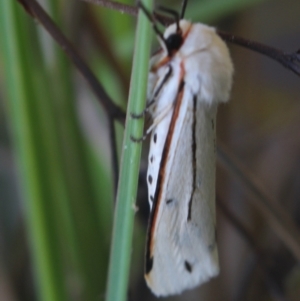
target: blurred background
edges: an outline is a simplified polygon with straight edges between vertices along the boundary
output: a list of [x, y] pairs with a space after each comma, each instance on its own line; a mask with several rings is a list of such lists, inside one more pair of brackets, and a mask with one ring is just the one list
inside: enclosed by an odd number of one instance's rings
[[[11, 0], [0, 3], [0, 238], [0, 300], [10, 301], [45, 300], [104, 300], [113, 215], [114, 189], [112, 166], [112, 152], [110, 147], [107, 115], [82, 77], [44, 29], [25, 12], [22, 6]], [[299, 227], [300, 219], [300, 78], [270, 58], [233, 44], [228, 44], [235, 68], [234, 83], [230, 103], [219, 107], [216, 139], [223, 144], [234, 158], [243, 164], [274, 202], [278, 204]], [[217, 206], [218, 240], [221, 271], [219, 276], [203, 286], [166, 300], [292, 300], [300, 300], [300, 267], [295, 255], [280, 239], [276, 229], [270, 225], [263, 212], [253, 206], [249, 196], [240, 184], [223, 166], [217, 165], [217, 197], [221, 205]], [[41, 4], [91, 67], [113, 101], [125, 110], [129, 87], [136, 19], [123, 13], [80, 1], [42, 0]], [[295, 0], [227, 0], [189, 0], [186, 19], [207, 23], [221, 30], [289, 52], [300, 50], [300, 2]], [[143, 277], [144, 247], [149, 210], [146, 191], [147, 141], [143, 147], [137, 206], [128, 298], [132, 301], [156, 299], [146, 286]], [[123, 129], [119, 122], [115, 122], [118, 157], [121, 149]], [[160, 1], [155, 2], [179, 11], [180, 1]], [[153, 36], [153, 51], [159, 47]], [[134, 5], [134, 0], [121, 2]]]

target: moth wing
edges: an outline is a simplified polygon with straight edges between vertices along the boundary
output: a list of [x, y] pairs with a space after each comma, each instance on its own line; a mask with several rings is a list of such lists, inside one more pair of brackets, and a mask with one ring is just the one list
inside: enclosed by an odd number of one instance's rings
[[161, 68], [160, 72], [157, 72], [157, 70], [152, 70], [153, 67], [164, 57], [164, 53], [161, 51], [158, 52], [151, 57], [149, 65], [150, 71], [148, 75], [147, 92], [147, 101], [148, 103], [153, 100], [155, 92], [156, 92], [157, 88], [160, 84], [168, 70], [167, 68]]
[[192, 91], [187, 82], [184, 88], [182, 101], [172, 135], [170, 150], [164, 168], [164, 176], [160, 187], [161, 193], [158, 202], [156, 217], [152, 222], [149, 240], [147, 261], [151, 262], [148, 272], [145, 276], [148, 285], [157, 296], [163, 296], [181, 293], [185, 289], [192, 288], [208, 280], [219, 273], [217, 250], [215, 240], [215, 131], [214, 127], [216, 111], [216, 105], [209, 106], [200, 102], [198, 97], [193, 95]]
[[[149, 156], [148, 169], [147, 175], [149, 200], [150, 207], [152, 210], [152, 203], [154, 199], [159, 171], [161, 163], [162, 155], [172, 116], [174, 104], [177, 97], [181, 71], [179, 64], [172, 64], [172, 73], [168, 77], [169, 67], [161, 67], [157, 72], [150, 76], [158, 78], [156, 84], [152, 89], [151, 95], [152, 99], [159, 90], [159, 95], [155, 104], [155, 109], [150, 111], [153, 122], [158, 122], [152, 132], [151, 136]], [[165, 81], [166, 75], [168, 80], [167, 83], [163, 85], [161, 89], [159, 88]], [[149, 76], [148, 86], [151, 85]]]

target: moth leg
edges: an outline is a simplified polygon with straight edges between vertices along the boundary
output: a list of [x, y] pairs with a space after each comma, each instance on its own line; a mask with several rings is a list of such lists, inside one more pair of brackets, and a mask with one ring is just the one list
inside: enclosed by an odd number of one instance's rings
[[169, 79], [171, 75], [173, 70], [171, 65], [168, 65], [168, 70], [161, 82], [155, 91], [153, 96], [151, 100], [147, 103], [146, 108], [139, 114], [133, 113], [131, 112], [130, 114], [133, 119], [138, 119], [143, 118], [145, 114], [149, 111], [150, 107], [156, 102], [157, 98], [163, 87], [166, 83], [168, 79]]
[[131, 141], [136, 143], [140, 143], [144, 141], [147, 137], [149, 135], [146, 134], [144, 135], [140, 138], [137, 138], [131, 135], [130, 136]]
[[173, 107], [174, 104], [173, 103], [169, 103], [154, 119], [152, 125], [147, 129], [146, 134], [147, 135], [151, 133], [154, 127], [155, 127], [163, 120]]
[[130, 138], [133, 142], [137, 142], [138, 143], [143, 142], [156, 126], [163, 120], [173, 107], [173, 103], [170, 103], [161, 111], [159, 115], [155, 117], [151, 126], [147, 129], [145, 134], [140, 138], [133, 137], [131, 134]]
[[131, 112], [130, 114], [131, 118], [135, 119], [139, 119], [144, 117], [147, 112], [148, 112], [150, 107], [154, 104], [155, 100], [153, 98], [151, 101], [147, 103], [146, 107], [142, 112], [138, 114]]

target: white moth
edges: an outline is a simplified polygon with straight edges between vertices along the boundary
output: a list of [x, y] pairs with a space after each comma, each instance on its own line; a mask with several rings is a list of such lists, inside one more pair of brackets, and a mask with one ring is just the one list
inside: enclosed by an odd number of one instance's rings
[[145, 276], [147, 284], [155, 295], [164, 296], [181, 293], [202, 283], [217, 275], [219, 271], [216, 237], [215, 210], [215, 135], [217, 104], [228, 100], [232, 82], [233, 67], [227, 47], [217, 34], [214, 28], [201, 24], [193, 24], [185, 20], [167, 27], [161, 42], [162, 50], [151, 59], [148, 89], [148, 106], [153, 119], [147, 178], [151, 211], [148, 233]]

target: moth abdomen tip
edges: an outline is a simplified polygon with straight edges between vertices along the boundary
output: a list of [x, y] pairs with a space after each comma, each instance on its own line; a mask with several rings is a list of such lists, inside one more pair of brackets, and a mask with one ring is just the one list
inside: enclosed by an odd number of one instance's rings
[[146, 275], [150, 273], [152, 269], [153, 265], [153, 257], [148, 257], [147, 255], [146, 259], [145, 272]]

